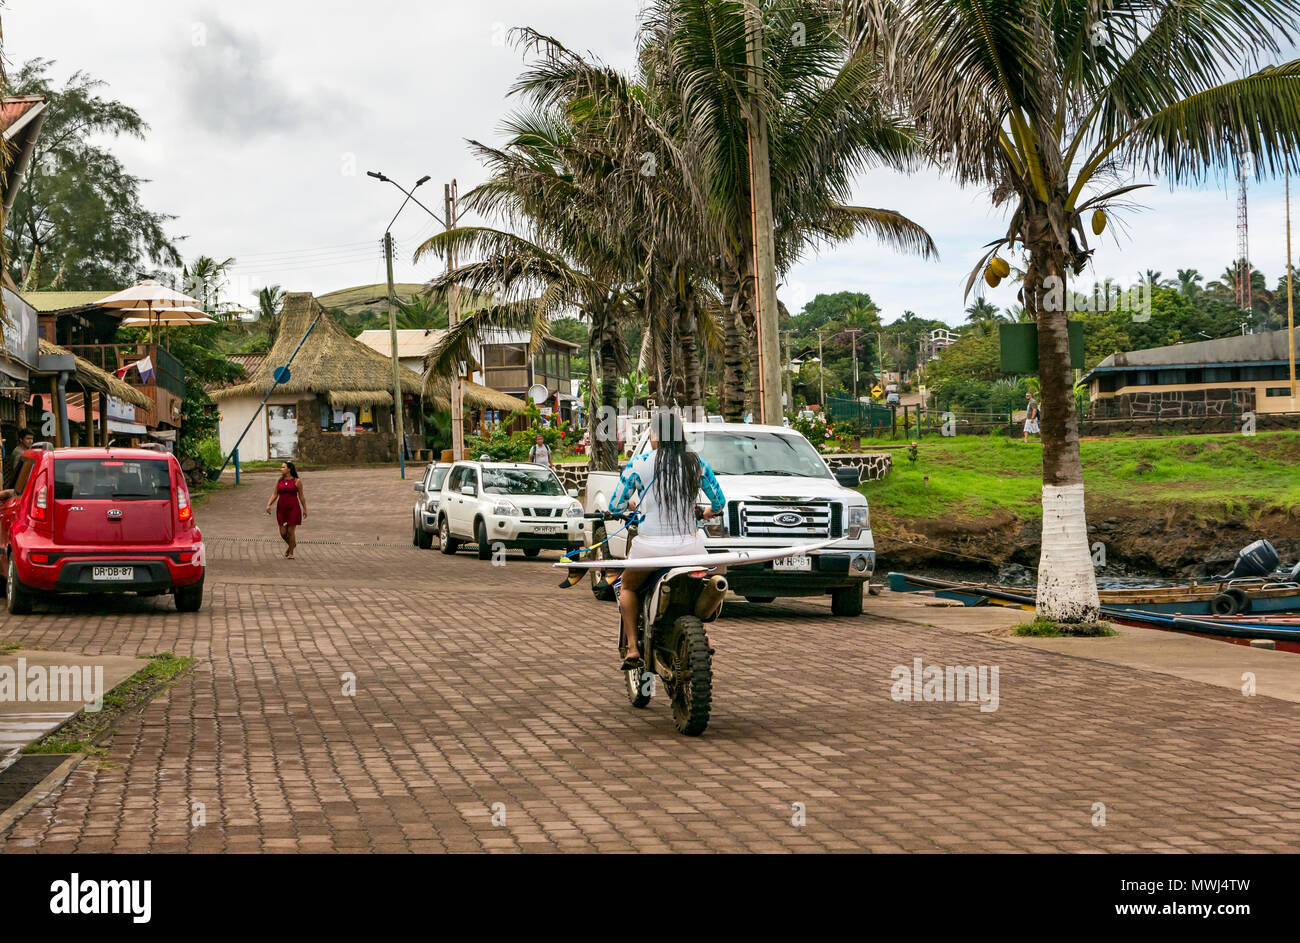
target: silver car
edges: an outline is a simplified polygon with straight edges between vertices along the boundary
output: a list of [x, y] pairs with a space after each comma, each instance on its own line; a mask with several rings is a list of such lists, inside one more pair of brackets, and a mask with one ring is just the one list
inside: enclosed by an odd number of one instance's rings
[[426, 466], [422, 478], [413, 486], [417, 496], [413, 509], [413, 543], [417, 548], [426, 549], [431, 548], [437, 532], [439, 498], [443, 482], [452, 465], [448, 463], [431, 463]]

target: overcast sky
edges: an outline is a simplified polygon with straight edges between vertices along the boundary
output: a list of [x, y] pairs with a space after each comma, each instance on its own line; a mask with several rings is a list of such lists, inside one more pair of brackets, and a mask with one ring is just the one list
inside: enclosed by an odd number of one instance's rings
[[[126, 0], [7, 0], [3, 13], [6, 50], [11, 67], [33, 57], [53, 58], [58, 82], [79, 69], [108, 83], [108, 93], [137, 109], [151, 126], [147, 141], [119, 140], [113, 146], [132, 172], [151, 181], [143, 189], [148, 208], [177, 216], [171, 227], [187, 260], [201, 254], [237, 258], [234, 300], [253, 305], [252, 291], [267, 283], [318, 293], [384, 280], [381, 235], [403, 195], [364, 174], [378, 169], [408, 186], [427, 173], [433, 178], [417, 195], [441, 216], [443, 182], [458, 177], [462, 193], [482, 179], [465, 140], [496, 141], [509, 86], [521, 68], [521, 54], [503, 41], [507, 28], [527, 24], [623, 69], [632, 66], [639, 0], [483, 0], [460, 2], [301, 0]], [[962, 321], [964, 279], [986, 243], [1006, 231], [1004, 218], [989, 209], [985, 193], [961, 190], [933, 171], [906, 177], [880, 172], [859, 180], [856, 202], [898, 210], [930, 229], [942, 256], [936, 263], [898, 255], [863, 238], [799, 263], [780, 292], [793, 312], [819, 292], [868, 291], [889, 323], [906, 309], [953, 323]], [[1137, 271], [1195, 267], [1211, 279], [1223, 271], [1235, 254], [1235, 195], [1220, 182], [1172, 191], [1163, 183], [1136, 195], [1142, 205], [1105, 234], [1093, 273], [1129, 282]], [[1254, 187], [1250, 193], [1251, 259], [1273, 285], [1286, 264], [1281, 181]], [[412, 203], [395, 223], [397, 281], [425, 281], [434, 273], [429, 264], [412, 265], [411, 252], [439, 225]], [[988, 296], [998, 307], [1014, 304], [1014, 288], [1004, 286]]]

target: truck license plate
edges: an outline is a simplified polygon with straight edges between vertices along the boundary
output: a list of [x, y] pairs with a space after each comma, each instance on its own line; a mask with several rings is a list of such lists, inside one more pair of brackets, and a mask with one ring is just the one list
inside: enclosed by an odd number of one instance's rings
[[94, 566], [92, 570], [92, 578], [96, 581], [130, 581], [134, 579], [134, 568], [123, 566]]
[[773, 563], [773, 567], [774, 571], [794, 572], [811, 570], [811, 558], [806, 554], [797, 554], [788, 557], [776, 559]]

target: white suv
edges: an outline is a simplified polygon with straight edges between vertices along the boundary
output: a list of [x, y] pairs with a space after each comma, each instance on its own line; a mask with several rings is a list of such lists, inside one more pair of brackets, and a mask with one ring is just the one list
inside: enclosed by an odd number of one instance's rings
[[445, 554], [454, 554], [462, 542], [475, 543], [480, 559], [489, 559], [494, 548], [522, 549], [526, 556], [535, 556], [543, 549], [575, 549], [586, 545], [587, 524], [576, 491], [566, 492], [560, 480], [549, 467], [534, 464], [463, 461], [454, 464], [444, 480], [438, 507], [439, 548]]

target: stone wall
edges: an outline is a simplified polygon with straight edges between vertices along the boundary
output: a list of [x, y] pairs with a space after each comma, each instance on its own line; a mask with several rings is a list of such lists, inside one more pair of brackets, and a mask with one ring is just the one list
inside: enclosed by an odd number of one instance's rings
[[[390, 433], [360, 433], [349, 437], [337, 432], [322, 432], [320, 425], [320, 400], [313, 398], [300, 400], [297, 405], [298, 427], [298, 459], [305, 463], [325, 465], [345, 465], [395, 462], [397, 457], [395, 436]], [[376, 418], [379, 424], [384, 424], [387, 407], [377, 407], [378, 414]]]
[[[832, 470], [845, 466], [860, 468], [859, 482], [879, 480], [886, 476], [892, 468], [892, 455], [888, 453], [863, 453], [861, 454], [840, 454], [823, 456]], [[554, 466], [557, 474], [566, 490], [576, 489], [580, 495], [585, 497], [589, 463], [584, 462], [558, 463]]]
[[1207, 417], [1223, 417], [1229, 420], [1255, 408], [1255, 389], [1251, 388], [1216, 388], [1126, 393], [1116, 398], [1120, 418], [1156, 418], [1165, 419]]

